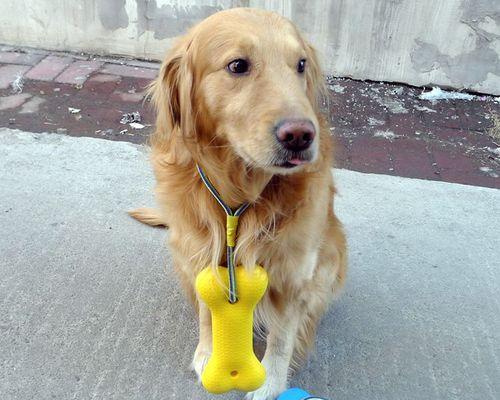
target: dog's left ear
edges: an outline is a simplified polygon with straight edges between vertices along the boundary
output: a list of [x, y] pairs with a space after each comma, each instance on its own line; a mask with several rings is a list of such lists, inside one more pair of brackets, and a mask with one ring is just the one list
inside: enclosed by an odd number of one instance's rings
[[311, 102], [318, 111], [326, 96], [326, 92], [325, 79], [323, 75], [316, 49], [307, 42], [305, 44], [307, 59], [306, 73], [307, 89], [307, 94]]

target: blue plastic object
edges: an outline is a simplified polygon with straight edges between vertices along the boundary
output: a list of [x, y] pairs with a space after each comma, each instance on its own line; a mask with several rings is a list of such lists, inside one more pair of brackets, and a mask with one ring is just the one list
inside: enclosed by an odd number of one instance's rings
[[292, 388], [282, 393], [277, 399], [278, 400], [327, 400], [322, 398], [314, 396], [301, 389], [297, 388]]

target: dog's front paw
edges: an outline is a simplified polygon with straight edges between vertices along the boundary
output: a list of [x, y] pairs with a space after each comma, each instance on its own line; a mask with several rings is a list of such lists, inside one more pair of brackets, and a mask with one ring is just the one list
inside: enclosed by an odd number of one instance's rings
[[263, 386], [255, 391], [247, 393], [244, 400], [275, 400], [280, 394], [286, 390], [286, 385], [279, 385], [275, 383], [266, 381]]
[[201, 376], [206, 365], [211, 355], [210, 349], [203, 348], [199, 343], [194, 354], [193, 360], [191, 366], [195, 372], [198, 378], [198, 381], [201, 382]]

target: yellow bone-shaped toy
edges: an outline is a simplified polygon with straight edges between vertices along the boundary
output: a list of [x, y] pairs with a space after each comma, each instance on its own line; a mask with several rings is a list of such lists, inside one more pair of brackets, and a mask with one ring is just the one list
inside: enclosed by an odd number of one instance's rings
[[217, 267], [218, 275], [217, 277], [213, 268], [207, 267], [198, 274], [196, 281], [196, 289], [200, 297], [211, 311], [212, 321], [213, 352], [202, 374], [202, 383], [206, 390], [212, 393], [223, 393], [234, 389], [248, 392], [258, 389], [264, 382], [266, 373], [264, 368], [255, 355], [253, 349], [253, 311], [267, 288], [268, 280], [266, 271], [260, 266], [247, 270], [240, 265], [234, 269], [238, 286], [238, 301], [232, 305], [228, 300], [227, 294], [228, 276], [227, 268]]

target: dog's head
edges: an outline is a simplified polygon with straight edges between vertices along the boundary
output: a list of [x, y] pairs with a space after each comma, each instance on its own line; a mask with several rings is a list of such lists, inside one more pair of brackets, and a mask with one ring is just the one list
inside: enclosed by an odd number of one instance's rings
[[164, 63], [153, 90], [154, 98], [158, 108], [158, 123], [168, 136], [177, 131], [185, 140], [194, 142], [200, 151], [207, 151], [211, 146], [229, 149], [247, 165], [254, 168], [260, 168], [272, 173], [288, 173], [300, 170], [303, 166], [315, 161], [318, 156], [320, 130], [317, 100], [322, 89], [322, 78], [315, 52], [290, 21], [274, 13], [260, 10], [242, 9], [231, 9], [214, 14], [196, 26], [174, 46]]

